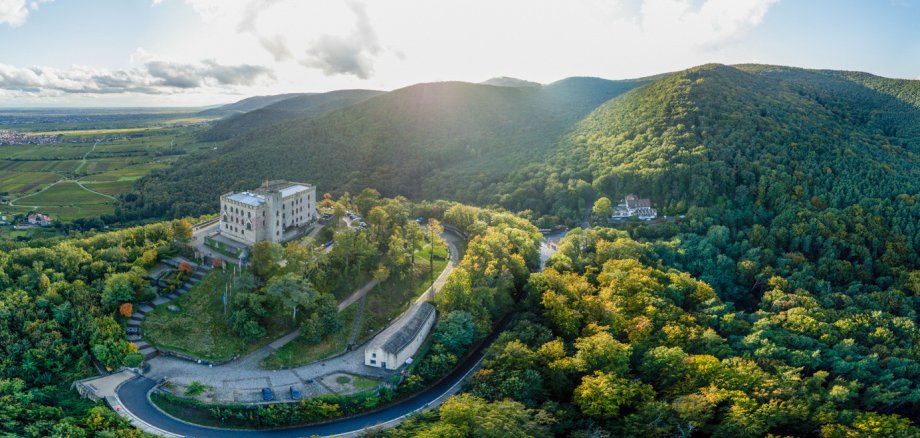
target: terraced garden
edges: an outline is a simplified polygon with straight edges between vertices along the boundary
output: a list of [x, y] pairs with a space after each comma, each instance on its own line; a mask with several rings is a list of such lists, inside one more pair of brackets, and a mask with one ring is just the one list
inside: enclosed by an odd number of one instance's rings
[[289, 318], [285, 315], [272, 318], [265, 337], [246, 343], [232, 330], [228, 315], [224, 314], [222, 298], [229, 273], [214, 269], [210, 272], [187, 293], [171, 303], [179, 309], [173, 312], [168, 305], [160, 305], [146, 315], [142, 324], [144, 340], [159, 348], [171, 350], [212, 361], [221, 361], [230, 359], [237, 355], [243, 355], [256, 349], [292, 330]]

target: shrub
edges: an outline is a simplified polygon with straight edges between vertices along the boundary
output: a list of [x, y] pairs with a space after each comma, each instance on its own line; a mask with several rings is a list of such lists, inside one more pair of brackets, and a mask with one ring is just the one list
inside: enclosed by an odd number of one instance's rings
[[135, 368], [139, 367], [144, 361], [144, 357], [142, 354], [135, 352], [126, 355], [124, 361], [124, 365], [128, 367]]
[[190, 383], [186, 388], [185, 395], [192, 396], [192, 397], [197, 396], [205, 392], [208, 388], [208, 386], [196, 380]]

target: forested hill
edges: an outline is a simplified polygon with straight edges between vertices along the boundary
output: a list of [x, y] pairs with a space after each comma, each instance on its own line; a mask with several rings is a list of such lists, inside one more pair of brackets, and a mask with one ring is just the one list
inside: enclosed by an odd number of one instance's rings
[[303, 93], [290, 93], [286, 94], [263, 96], [257, 96], [251, 97], [229, 104], [207, 109], [197, 113], [203, 116], [213, 116], [224, 117], [230, 115], [243, 113], [255, 110], [272, 104], [284, 100], [299, 96], [306, 95]]
[[[802, 70], [781, 67], [709, 65], [673, 74], [604, 104], [584, 120], [567, 137], [543, 171], [549, 174], [561, 172], [560, 179], [582, 179], [602, 194], [619, 195], [632, 191], [651, 196], [657, 205], [685, 210], [688, 205], [708, 206], [718, 202], [747, 199], [767, 204], [786, 201], [787, 195], [840, 208], [867, 198], [892, 198], [900, 193], [915, 194], [919, 191], [920, 111], [911, 103], [920, 99], [920, 89], [915, 81], [878, 80], [872, 83], [891, 92], [880, 92], [849, 79], [856, 74]], [[550, 205], [542, 208], [568, 214], [564, 209]], [[534, 184], [544, 183], [547, 179], [527, 177]], [[519, 181], [512, 178], [510, 185], [520, 191]]]
[[383, 93], [381, 90], [339, 90], [323, 93], [296, 95], [248, 112], [230, 116], [220, 120], [200, 136], [207, 141], [223, 140], [248, 133], [255, 130], [273, 125], [289, 120], [309, 118], [349, 106], [366, 99]]
[[314, 182], [321, 190], [339, 192], [371, 186], [388, 195], [405, 195], [410, 197], [447, 196], [459, 199], [476, 198], [478, 186], [503, 180], [511, 169], [530, 163], [539, 163], [575, 123], [605, 101], [639, 85], [642, 81], [611, 81], [593, 78], [571, 78], [541, 87], [505, 87], [455, 82], [421, 84], [379, 95], [317, 117], [289, 121], [254, 131], [234, 138], [217, 150], [190, 157], [173, 168], [152, 175], [140, 181], [120, 211], [122, 217], [181, 216], [216, 210], [218, 195], [228, 190], [250, 188], [266, 178], [284, 178]]

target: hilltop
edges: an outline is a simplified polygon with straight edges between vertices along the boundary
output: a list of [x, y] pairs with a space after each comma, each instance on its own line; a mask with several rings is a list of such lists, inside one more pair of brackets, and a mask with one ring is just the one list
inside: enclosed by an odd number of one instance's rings
[[241, 114], [250, 111], [256, 110], [280, 101], [294, 97], [307, 95], [304, 93], [290, 93], [286, 94], [263, 96], [257, 96], [251, 97], [229, 104], [203, 110], [198, 113], [199, 116], [220, 117], [224, 117], [235, 114]]
[[351, 105], [316, 116], [287, 121], [234, 137], [216, 150], [198, 154], [170, 169], [159, 172], [139, 182], [136, 191], [122, 211], [147, 217], [214, 210], [218, 193], [255, 184], [267, 177], [308, 179], [333, 192], [357, 191], [366, 186], [377, 187], [383, 194], [419, 197], [460, 195], [460, 199], [470, 199], [482, 181], [502, 180], [508, 171], [521, 165], [540, 162], [574, 124], [606, 100], [640, 85], [643, 81], [613, 81], [591, 78], [572, 78], [538, 88], [502, 87], [456, 82], [420, 84], [371, 97]]
[[485, 81], [481, 82], [481, 84], [488, 85], [510, 87], [539, 87], [543, 84], [526, 80], [510, 77], [501, 76], [503, 77], [497, 77], [491, 78]]
[[311, 118], [338, 109], [346, 107], [384, 92], [372, 90], [338, 90], [333, 92], [310, 94], [298, 94], [247, 112], [231, 115], [218, 121], [199, 137], [206, 141], [223, 140], [248, 133], [255, 130], [273, 125], [289, 120]]

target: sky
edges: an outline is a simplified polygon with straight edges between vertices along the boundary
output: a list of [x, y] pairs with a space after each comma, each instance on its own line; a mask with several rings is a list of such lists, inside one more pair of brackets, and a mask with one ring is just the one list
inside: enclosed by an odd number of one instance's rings
[[319, 92], [349, 88], [390, 90], [418, 83], [453, 80], [477, 82], [506, 75], [546, 84], [572, 75], [626, 79], [679, 70], [706, 63], [762, 63], [814, 68], [864, 71], [888, 77], [919, 79], [920, 67], [920, 0], [375, 0], [0, 0], [0, 107], [201, 106], [232, 102], [249, 96], [295, 92]]

